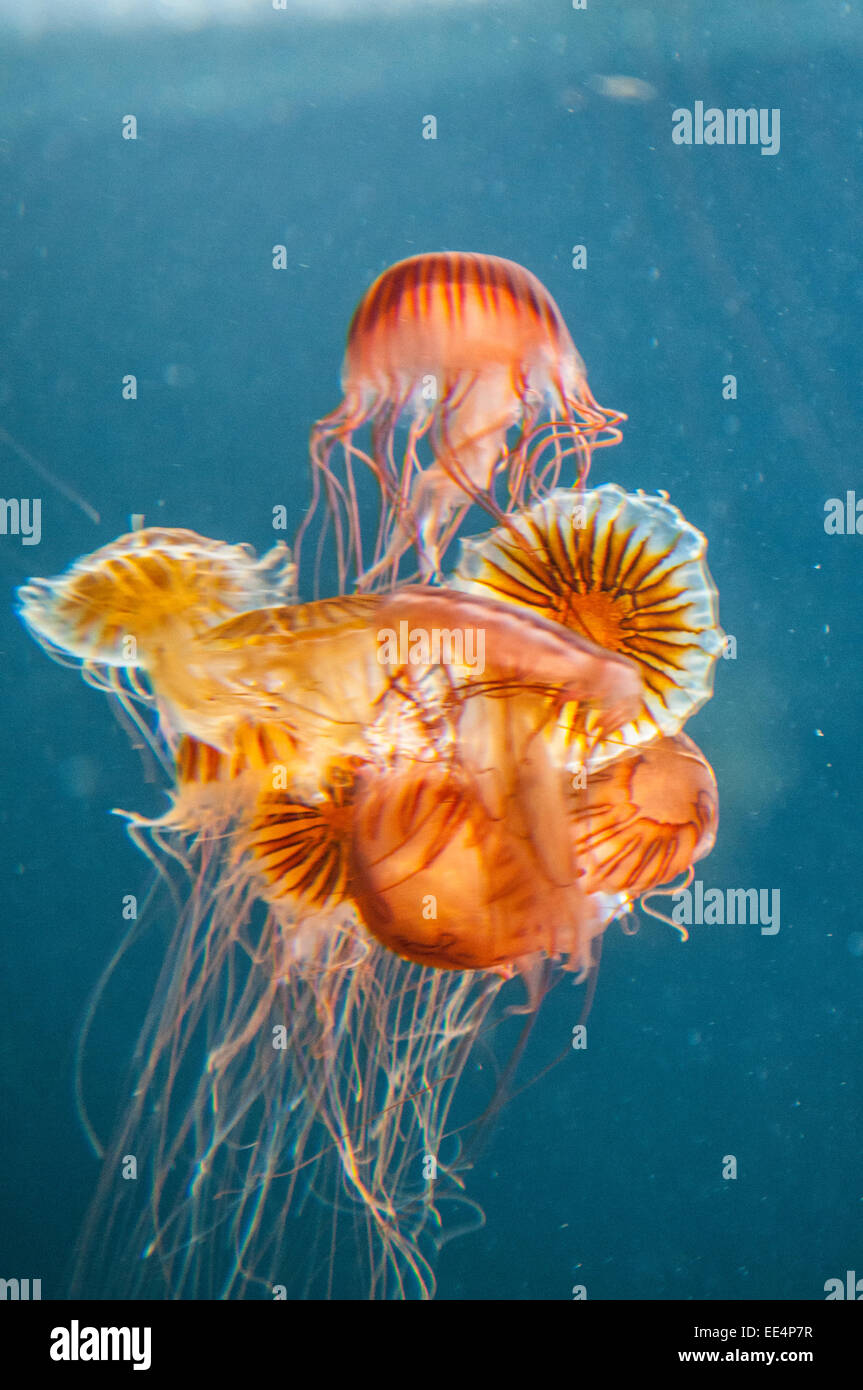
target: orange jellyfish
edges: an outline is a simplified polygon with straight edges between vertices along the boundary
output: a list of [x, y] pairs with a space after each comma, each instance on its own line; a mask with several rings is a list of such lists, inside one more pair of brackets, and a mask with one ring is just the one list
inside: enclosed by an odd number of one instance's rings
[[19, 590], [20, 612], [32, 633], [49, 650], [68, 654], [80, 660], [116, 667], [151, 666], [162, 648], [182, 644], [186, 638], [237, 613], [293, 599], [296, 590], [296, 567], [285, 544], [279, 543], [259, 560], [250, 546], [213, 541], [187, 529], [143, 528], [121, 537], [71, 565], [67, 573], [54, 580], [33, 579]]
[[631, 901], [665, 885], [706, 856], [714, 846], [718, 822], [718, 795], [714, 773], [705, 757], [689, 737], [679, 734], [640, 746], [590, 773], [583, 788], [575, 791], [570, 814], [574, 847], [585, 891], [624, 892]]
[[[153, 702], [147, 681], [184, 683], [188, 680], [178, 656], [193, 636], [235, 614], [267, 604], [291, 601], [296, 591], [296, 567], [285, 543], [279, 543], [259, 559], [250, 546], [213, 541], [186, 529], [144, 528], [123, 536], [71, 565], [66, 573], [52, 580], [35, 579], [19, 589], [20, 615], [33, 636], [56, 660], [80, 662], [85, 680], [117, 698], [129, 719], [139, 726], [139, 707]], [[171, 740], [183, 730], [170, 722], [163, 707], [160, 739]]]
[[706, 564], [706, 538], [664, 498], [627, 494], [614, 484], [583, 492], [556, 490], [485, 536], [465, 539], [455, 572], [448, 581], [452, 587], [515, 605], [582, 635], [604, 651], [618, 653], [633, 662], [642, 677], [642, 701], [636, 717], [592, 750], [593, 765], [658, 736], [676, 734], [711, 695], [716, 662], [723, 649], [723, 635], [718, 623], [717, 592]]
[[[517, 967], [532, 987], [531, 969], [542, 956], [564, 956], [572, 969], [584, 974], [591, 964], [590, 943], [608, 924], [605, 906], [584, 891], [572, 842], [551, 863], [526, 824], [508, 815], [494, 816], [461, 767], [446, 768], [433, 764], [409, 763], [381, 774], [380, 769], [364, 769], [358, 777], [352, 828], [351, 879], [353, 895], [365, 924], [379, 941], [406, 959], [448, 971], [494, 969], [507, 976]], [[542, 829], [550, 839], [558, 832], [553, 806], [547, 806]]]
[[[471, 504], [478, 503], [499, 518], [504, 514], [493, 493], [496, 477], [505, 474], [505, 511], [557, 483], [565, 459], [573, 455], [578, 486], [587, 478], [592, 448], [619, 442], [622, 414], [599, 406], [589, 389], [584, 365], [556, 303], [537, 277], [522, 266], [499, 257], [468, 253], [431, 253], [410, 258], [387, 269], [363, 296], [350, 325], [342, 376], [344, 396], [339, 408], [316, 424], [310, 437], [314, 492], [312, 506], [298, 536], [298, 548], [323, 487], [336, 541], [340, 590], [353, 567], [361, 588], [396, 578], [401, 558], [415, 545], [422, 581], [439, 576], [442, 556]], [[357, 461], [368, 467], [380, 488], [379, 522], [373, 546], [362, 543], [363, 484], [354, 476]], [[367, 425], [371, 436], [370, 448], [362, 448], [354, 436]], [[405, 440], [400, 445], [396, 427], [405, 422]]]
[[[171, 805], [161, 818], [130, 817], [132, 832], [170, 884], [179, 912], [165, 945], [160, 980], [138, 1042], [128, 1109], [104, 1156], [99, 1192], [79, 1254], [77, 1292], [181, 1297], [428, 1295], [434, 1290], [433, 1258], [453, 1203], [473, 1222], [483, 1218], [463, 1192], [459, 1082], [479, 1031], [493, 1015], [504, 978], [519, 969], [538, 1000], [537, 960], [562, 955], [580, 973], [591, 963], [590, 947], [625, 899], [582, 886], [565, 772], [549, 736], [564, 707], [577, 706], [609, 739], [641, 706], [641, 681], [634, 664], [561, 626], [494, 600], [430, 589], [235, 612], [236, 555], [205, 538], [155, 531], [80, 562], [57, 581], [33, 581], [21, 591], [23, 618], [54, 654], [77, 657], [98, 684], [141, 707], [140, 724], [172, 772]], [[465, 658], [468, 627], [486, 635], [483, 668]], [[139, 1181], [124, 1182], [124, 1158], [136, 1155]], [[102, 677], [104, 668], [130, 672], [126, 687]]]

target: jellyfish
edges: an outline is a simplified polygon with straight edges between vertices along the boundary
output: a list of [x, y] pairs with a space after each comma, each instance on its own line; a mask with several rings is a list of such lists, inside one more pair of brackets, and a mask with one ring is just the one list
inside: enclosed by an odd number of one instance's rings
[[189, 637], [224, 620], [230, 615], [293, 598], [297, 571], [285, 543], [278, 543], [259, 560], [250, 546], [213, 541], [187, 529], [143, 528], [124, 535], [97, 551], [76, 561], [66, 574], [52, 580], [32, 580], [19, 590], [20, 613], [35, 637], [49, 650], [104, 666], [153, 665], [163, 647], [180, 646]]
[[[585, 975], [591, 965], [591, 942], [609, 922], [603, 905], [583, 891], [572, 843], [550, 863], [525, 825], [512, 816], [494, 817], [461, 765], [448, 769], [438, 765], [408, 762], [381, 775], [378, 769], [364, 769], [359, 777], [354, 807], [351, 852], [353, 894], [362, 919], [375, 938], [403, 958], [446, 971], [493, 970], [508, 978], [518, 968], [531, 989], [533, 968], [543, 956], [563, 957], [569, 968]], [[544, 833], [554, 838], [560, 822], [546, 802]]]
[[682, 733], [636, 747], [592, 772], [582, 788], [574, 789], [570, 814], [574, 847], [584, 891], [624, 892], [631, 901], [669, 883], [712, 851], [718, 826], [718, 796], [714, 771], [694, 741]]
[[[433, 253], [408, 258], [385, 271], [364, 295], [351, 321], [342, 375], [343, 400], [337, 409], [314, 426], [310, 440], [314, 500], [298, 536], [297, 549], [323, 489], [335, 534], [340, 589], [344, 590], [351, 567], [362, 589], [394, 581], [403, 555], [415, 545], [421, 581], [439, 577], [442, 556], [471, 504], [478, 503], [498, 519], [525, 499], [556, 485], [566, 458], [574, 457], [576, 485], [584, 485], [594, 448], [619, 442], [624, 414], [598, 406], [588, 386], [585, 368], [557, 305], [536, 276], [522, 266], [499, 257], [468, 253]], [[368, 467], [380, 488], [379, 522], [373, 546], [364, 546], [361, 522], [362, 490], [354, 473], [357, 461]], [[497, 476], [503, 475], [506, 495], [503, 511], [493, 495]], [[366, 425], [371, 433], [370, 451], [356, 442], [356, 434]], [[405, 422], [405, 440], [400, 444], [396, 427]]]
[[[450, 589], [410, 585], [387, 591], [293, 604], [294, 564], [282, 548], [264, 557], [186, 532], [151, 530], [120, 539], [53, 580], [33, 580], [20, 591], [22, 618], [52, 656], [79, 662], [89, 681], [143, 710], [137, 719], [170, 776], [168, 809], [157, 817], [126, 813], [130, 831], [168, 884], [177, 910], [154, 999], [137, 1045], [128, 1108], [104, 1156], [100, 1186], [79, 1252], [74, 1289], [143, 1296], [432, 1296], [435, 1252], [455, 1221], [480, 1224], [483, 1215], [465, 1192], [462, 1134], [477, 1114], [464, 1071], [481, 1032], [500, 1019], [503, 982], [520, 975], [533, 1012], [549, 984], [549, 960], [583, 979], [594, 972], [603, 932], [640, 898], [710, 851], [716, 831], [717, 799], [712, 769], [678, 725], [708, 696], [716, 598], [703, 565], [703, 541], [672, 509], [614, 496], [610, 520], [580, 549], [573, 498], [597, 517], [609, 495], [557, 493], [530, 508], [519, 539], [505, 529], [474, 544]], [[675, 662], [670, 633], [695, 631], [695, 653]], [[124, 1183], [120, 1170], [132, 1153], [143, 1182]], [[590, 774], [576, 783], [572, 760]]]
[[[133, 533], [74, 563], [67, 574], [51, 580], [32, 580], [18, 592], [24, 623], [51, 654], [81, 662], [87, 679], [112, 693], [157, 705], [160, 736], [173, 750], [183, 734], [233, 754], [238, 727], [249, 721], [255, 729], [275, 730], [282, 746], [291, 741], [297, 768], [304, 758], [307, 777], [330, 759], [373, 749], [420, 753], [457, 723], [478, 748], [490, 736], [492, 766], [494, 738], [508, 738], [523, 756], [526, 738], [555, 727], [558, 706], [573, 708], [595, 736], [610, 735], [637, 712], [642, 693], [641, 677], [627, 655], [604, 651], [582, 635], [542, 616], [486, 596], [407, 585], [388, 595], [356, 595], [301, 604], [283, 603], [295, 582], [295, 568], [283, 546], [258, 560], [249, 546], [233, 547], [184, 531], [150, 529]], [[465, 640], [482, 641], [482, 670], [465, 660]]]
[[[20, 591], [23, 619], [53, 655], [82, 662], [86, 673], [123, 670], [170, 777], [168, 810], [152, 818], [126, 813], [137, 844], [146, 849], [178, 905], [151, 1008], [136, 1046], [128, 1107], [103, 1155], [101, 1182], [77, 1261], [75, 1292], [165, 1297], [431, 1296], [436, 1249], [454, 1223], [479, 1223], [483, 1216], [464, 1191], [462, 1129], [476, 1114], [464, 1069], [482, 1029], [498, 1017], [503, 981], [519, 973], [535, 1009], [543, 989], [541, 962], [557, 958], [581, 978], [591, 965], [593, 944], [626, 903], [626, 895], [583, 885], [566, 770], [557, 761], [555, 728], [562, 708], [576, 707], [609, 738], [640, 708], [643, 684], [634, 663], [547, 619], [493, 599], [430, 588], [237, 610], [268, 595], [266, 584], [235, 593], [236, 555], [203, 537], [153, 531], [80, 561], [60, 579], [32, 581]], [[485, 634], [482, 670], [455, 639], [469, 628]], [[138, 1182], [122, 1178], [128, 1156], [136, 1159]], [[259, 562], [245, 550], [242, 563], [256, 576]]]
[[[55, 660], [79, 666], [86, 681], [115, 697], [128, 722], [147, 735], [140, 723], [139, 707], [153, 703], [147, 679], [159, 684], [184, 683], [186, 678], [176, 653], [182, 653], [191, 637], [239, 612], [292, 599], [296, 590], [296, 566], [286, 545], [280, 542], [259, 559], [249, 545], [231, 545], [179, 528], [144, 528], [129, 533], [74, 563], [66, 573], [54, 579], [35, 579], [18, 589], [19, 614], [32, 635]], [[161, 740], [174, 741], [183, 730], [169, 726], [166, 708], [162, 709]]]
[[582, 635], [602, 650], [620, 654], [632, 661], [642, 676], [642, 701], [635, 718], [609, 737], [602, 737], [591, 751], [593, 766], [659, 736], [673, 737], [712, 694], [715, 664], [723, 649], [723, 635], [718, 623], [717, 593], [706, 564], [706, 539], [665, 498], [627, 493], [612, 483], [582, 492], [557, 489], [487, 535], [463, 540], [459, 561], [448, 583], [452, 588], [511, 604]]

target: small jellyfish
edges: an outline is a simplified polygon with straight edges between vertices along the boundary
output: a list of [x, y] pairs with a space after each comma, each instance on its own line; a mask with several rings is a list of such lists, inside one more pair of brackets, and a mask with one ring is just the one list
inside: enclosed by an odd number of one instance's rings
[[682, 734], [660, 739], [625, 754], [591, 773], [573, 798], [571, 814], [572, 838], [585, 892], [623, 892], [632, 900], [674, 879], [712, 851], [718, 825], [718, 793], [714, 773], [706, 758], [688, 736]]
[[[442, 555], [472, 502], [500, 517], [503, 513], [494, 496], [495, 477], [505, 474], [506, 508], [519, 505], [525, 497], [555, 486], [566, 457], [575, 457], [575, 482], [584, 484], [593, 448], [618, 442], [624, 414], [599, 407], [590, 390], [583, 362], [554, 300], [536, 276], [517, 263], [493, 256], [467, 253], [432, 253], [413, 257], [388, 268], [363, 296], [350, 325], [342, 376], [344, 396], [339, 408], [316, 424], [310, 436], [314, 499], [297, 541], [297, 551], [323, 486], [329, 515], [335, 529], [340, 589], [344, 589], [352, 565], [361, 588], [396, 578], [401, 557], [415, 544], [421, 580], [439, 577]], [[366, 465], [378, 482], [381, 504], [374, 547], [364, 546], [354, 463]], [[360, 447], [354, 436], [366, 425], [371, 431], [370, 449]], [[406, 421], [405, 442], [399, 443], [396, 426]], [[421, 456], [420, 444], [425, 439], [431, 458]]]
[[280, 541], [260, 560], [251, 547], [210, 540], [186, 529], [146, 528], [129, 533], [75, 562], [66, 573], [53, 580], [35, 579], [18, 589], [21, 617], [35, 637], [51, 654], [62, 653], [85, 662], [121, 667], [146, 666], [166, 644], [176, 644], [245, 610], [287, 601], [295, 594], [296, 570], [287, 547]]

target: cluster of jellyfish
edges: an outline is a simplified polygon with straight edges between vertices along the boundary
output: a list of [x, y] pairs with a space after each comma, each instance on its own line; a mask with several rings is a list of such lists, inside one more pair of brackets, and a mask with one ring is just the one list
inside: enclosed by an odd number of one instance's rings
[[[682, 727], [709, 697], [722, 641], [704, 537], [665, 499], [586, 485], [593, 452], [620, 440], [623, 415], [598, 406], [559, 308], [534, 274], [507, 260], [476, 254], [427, 254], [393, 265], [366, 291], [349, 328], [341, 405], [311, 430], [311, 502], [292, 553], [281, 543], [265, 556], [185, 530], [139, 529], [20, 592], [22, 618], [44, 647], [118, 702], [155, 751], [166, 774], [167, 810], [154, 820], [126, 812], [129, 829], [169, 886], [174, 921], [157, 988], [137, 1045], [126, 1110], [107, 1146], [92, 1215], [79, 1244], [73, 1289], [95, 1296], [203, 1297], [432, 1296], [435, 1252], [452, 1228], [483, 1220], [465, 1188], [467, 1159], [450, 1115], [466, 1065], [505, 988], [511, 1007], [533, 1015], [556, 977], [590, 977], [604, 930], [711, 850], [719, 809], [713, 769]], [[314, 574], [328, 556], [339, 576], [336, 596], [299, 602], [303, 558], [316, 528]], [[491, 530], [464, 539], [454, 564], [447, 553], [470, 511], [479, 506]], [[123, 1179], [131, 1155], [138, 1178]]]

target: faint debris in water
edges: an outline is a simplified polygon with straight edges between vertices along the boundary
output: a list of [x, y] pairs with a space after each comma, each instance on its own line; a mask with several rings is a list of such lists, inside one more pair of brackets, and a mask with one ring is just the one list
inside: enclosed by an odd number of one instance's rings
[[59, 780], [67, 796], [73, 799], [87, 800], [93, 796], [99, 782], [99, 767], [94, 758], [84, 754], [78, 754], [62, 761], [58, 768]]
[[47, 483], [86, 514], [96, 525], [100, 524], [100, 514], [72, 488], [26, 450], [4, 429], [0, 426], [0, 442], [4, 443], [13, 453]]
[[645, 102], [653, 100], [657, 95], [656, 89], [648, 82], [640, 78], [623, 75], [613, 75], [593, 74], [587, 81], [587, 85], [596, 93], [615, 101]]

